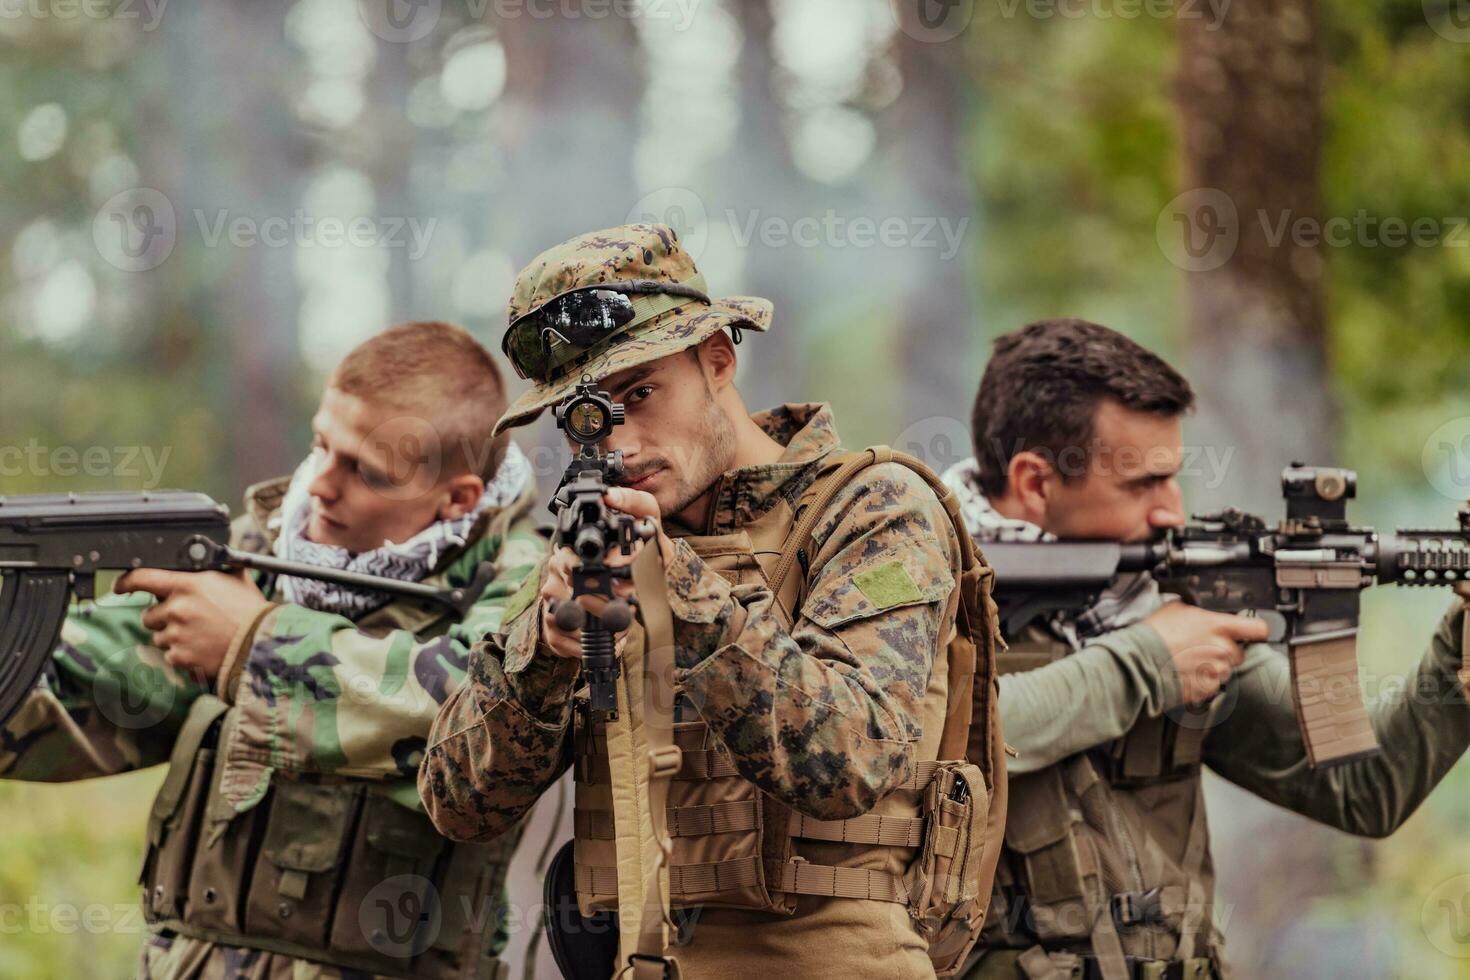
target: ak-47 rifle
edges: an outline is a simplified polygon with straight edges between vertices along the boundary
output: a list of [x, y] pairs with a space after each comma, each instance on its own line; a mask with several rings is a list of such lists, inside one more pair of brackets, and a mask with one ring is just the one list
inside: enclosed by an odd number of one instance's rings
[[1361, 588], [1391, 582], [1406, 586], [1459, 585], [1470, 581], [1470, 503], [1459, 510], [1459, 528], [1436, 530], [1407, 529], [1381, 535], [1371, 528], [1349, 526], [1345, 502], [1355, 496], [1356, 475], [1352, 470], [1292, 464], [1282, 472], [1286, 517], [1272, 528], [1260, 518], [1234, 509], [1194, 517], [1195, 523], [1171, 530], [1160, 540], [1137, 543], [1102, 541], [985, 542], [984, 554], [996, 571], [995, 595], [1004, 629], [1009, 635], [1054, 612], [1086, 609], [1119, 574], [1144, 571], [1203, 608], [1222, 612], [1263, 614], [1274, 621], [1271, 642], [1285, 642], [1291, 666], [1294, 701], [1309, 760], [1315, 768], [1375, 755], [1380, 749], [1361, 698], [1356, 653]]
[[[631, 578], [631, 566], [608, 566], [605, 556], [614, 548], [629, 556], [637, 539], [648, 540], [657, 532], [652, 523], [610, 510], [603, 500], [608, 488], [623, 477], [624, 468], [621, 450], [602, 454], [598, 447], [610, 436], [614, 426], [623, 422], [625, 410], [585, 376], [572, 394], [553, 410], [557, 425], [581, 448], [577, 456], [570, 462], [549, 506], [556, 516], [555, 545], [572, 549], [581, 561], [571, 574], [572, 600], [558, 603], [550, 609], [559, 628], [567, 632], [580, 631], [584, 677], [589, 687], [590, 710], [616, 712], [616, 680], [620, 670], [615, 648], [615, 635], [633, 622], [633, 607], [613, 595], [614, 578]], [[589, 614], [574, 600], [580, 595], [598, 595], [610, 600], [600, 615]]]
[[135, 493], [109, 492], [0, 496], [0, 725], [7, 721], [35, 685], [58, 641], [71, 599], [95, 599], [97, 573], [145, 568], [192, 572], [248, 568], [274, 574], [313, 578], [443, 604], [464, 615], [493, 577], [494, 567], [485, 565], [467, 587], [450, 589], [321, 567], [229, 548], [230, 528], [228, 509], [202, 493], [167, 490]]

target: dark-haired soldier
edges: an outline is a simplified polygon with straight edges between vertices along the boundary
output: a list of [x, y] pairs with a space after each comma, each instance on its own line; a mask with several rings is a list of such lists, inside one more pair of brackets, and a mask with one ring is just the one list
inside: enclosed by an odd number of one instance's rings
[[[1211, 919], [1214, 877], [1199, 773], [1203, 765], [1262, 798], [1349, 833], [1380, 838], [1408, 818], [1470, 743], [1470, 715], [1458, 676], [1464, 614], [1458, 601], [1443, 621], [1414, 677], [1372, 710], [1382, 756], [1327, 769], [1310, 769], [1291, 700], [1288, 661], [1264, 643], [1266, 624], [1168, 601], [1147, 573], [1123, 577], [1094, 604], [1007, 638], [1011, 648], [1000, 656], [1002, 730], [1020, 755], [1013, 760], [1006, 846], [987, 925], [965, 973], [970, 978], [1205, 978], [1225, 975], [1222, 934]], [[1113, 330], [1077, 319], [1033, 323], [998, 339], [975, 400], [971, 429], [977, 456], [952, 468], [945, 478], [961, 495], [967, 527], [978, 540], [1058, 538], [1141, 540], [1184, 520], [1177, 474], [1182, 462], [1181, 420], [1194, 404], [1190, 385], [1162, 359]]]

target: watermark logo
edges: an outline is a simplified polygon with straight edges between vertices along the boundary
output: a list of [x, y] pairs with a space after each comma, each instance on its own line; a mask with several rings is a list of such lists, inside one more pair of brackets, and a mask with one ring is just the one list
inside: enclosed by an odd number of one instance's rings
[[406, 874], [389, 877], [372, 888], [366, 895], [359, 909], [359, 926], [363, 936], [372, 948], [386, 956], [402, 959], [412, 958], [426, 951], [438, 938], [442, 925], [442, 911], [438, 892], [428, 879], [418, 875]]
[[1463, 502], [1470, 498], [1470, 416], [1460, 416], [1444, 423], [1435, 429], [1424, 443], [1421, 454], [1421, 463], [1426, 477], [1434, 490], [1452, 501]]
[[1427, 939], [1440, 953], [1453, 958], [1470, 958], [1470, 874], [1461, 874], [1443, 881], [1430, 892], [1421, 908], [1421, 927]]
[[1470, 42], [1470, 0], [1422, 0], [1422, 10], [1427, 23], [1434, 32], [1447, 40], [1457, 43]]
[[391, 43], [410, 43], [427, 37], [439, 22], [442, 12], [442, 0], [358, 0], [359, 14], [365, 26], [376, 36]]
[[414, 216], [354, 215], [313, 215], [300, 208], [288, 214], [251, 215], [235, 213], [227, 209], [195, 208], [188, 212], [182, 227], [174, 205], [163, 193], [151, 188], [134, 188], [115, 195], [99, 211], [93, 222], [93, 240], [102, 258], [123, 271], [138, 272], [156, 268], [169, 258], [182, 232], [192, 228], [204, 248], [232, 247], [237, 248], [380, 248], [405, 250], [411, 262], [425, 256], [438, 223], [436, 218], [421, 219]]
[[174, 249], [178, 231], [175, 210], [170, 200], [157, 189], [141, 187], [120, 192], [107, 201], [98, 212], [93, 221], [93, 239], [100, 255], [113, 266], [126, 272], [141, 272], [156, 268], [168, 259]]
[[908, 37], [923, 43], [940, 43], [951, 40], [963, 32], [972, 20], [974, 12], [973, 0], [893, 0], [890, 8], [897, 26]]
[[694, 191], [681, 187], [664, 187], [644, 195], [631, 207], [626, 217], [627, 223], [653, 223], [666, 225], [674, 229], [685, 251], [697, 262], [703, 254], [709, 239], [708, 215], [703, 201]]
[[404, 501], [416, 499], [437, 482], [443, 469], [444, 459], [443, 443], [437, 428], [426, 419], [414, 416], [399, 416], [385, 421], [366, 435], [359, 451], [359, 471], [376, 492], [390, 499]]
[[[702, 0], [466, 0], [463, 10], [469, 21], [476, 23], [511, 20], [523, 17], [537, 21], [560, 20], [602, 20], [610, 18], [671, 21], [675, 32], [687, 30]], [[443, 0], [358, 0], [359, 15], [366, 27], [380, 39], [393, 43], [411, 43], [427, 37], [441, 21]]]
[[891, 443], [893, 449], [913, 456], [941, 475], [953, 466], [971, 455], [970, 437], [967, 425], [959, 419], [947, 416], [931, 416], [914, 422], [897, 435]]
[[[163, 722], [173, 711], [181, 694], [180, 682], [170, 674], [161, 651], [148, 646], [122, 651], [99, 669], [93, 680], [93, 701], [102, 717], [120, 729], [137, 731], [150, 728]], [[102, 597], [98, 604], [133, 603], [137, 600], [117, 597]], [[67, 629], [86, 627], [85, 614], [67, 624]]]
[[1156, 239], [1163, 254], [1174, 265], [1186, 271], [1199, 272], [1213, 270], [1225, 264], [1234, 254], [1239, 242], [1240, 229], [1237, 210], [1233, 201], [1225, 192], [1214, 188], [1197, 188], [1178, 195], [1166, 205], [1156, 221]]

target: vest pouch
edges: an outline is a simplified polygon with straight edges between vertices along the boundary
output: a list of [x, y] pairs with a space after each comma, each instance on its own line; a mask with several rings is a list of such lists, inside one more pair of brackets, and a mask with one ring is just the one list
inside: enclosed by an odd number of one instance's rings
[[[700, 906], [777, 911], [765, 879], [765, 861], [785, 859], [786, 854], [766, 856], [766, 821], [771, 801], [764, 799], [757, 788], [735, 772], [733, 762], [703, 721], [675, 723], [674, 737], [685, 757], [681, 769], [670, 784], [667, 823], [673, 846], [670, 872], [671, 900], [674, 908]], [[780, 843], [788, 842], [783, 832]]]
[[1029, 939], [1028, 932], [1045, 941], [1083, 939], [1091, 935], [1092, 918], [1087, 903], [1088, 888], [1083, 876], [1097, 873], [1090, 846], [1080, 839], [1081, 814], [1063, 783], [1062, 766], [1053, 766], [1039, 772], [1010, 777], [1005, 843], [1013, 862], [1011, 874], [1028, 900], [1028, 914], [1025, 921], [1006, 922], [1008, 930]]
[[172, 769], [157, 797], [149, 821], [149, 842], [141, 880], [145, 890], [144, 905], [150, 920], [178, 919], [183, 913], [192, 862], [202, 815], [205, 810], [216, 750], [201, 748], [178, 770], [185, 775], [175, 781]]
[[326, 948], [334, 906], [336, 877], [351, 826], [362, 801], [363, 787], [347, 785], [319, 785], [278, 778], [266, 803], [269, 809], [265, 834], [246, 902], [246, 933], [316, 948]]
[[[784, 834], [766, 836], [767, 808], [775, 804], [738, 775], [730, 759], [703, 721], [675, 722], [673, 739], [682, 752], [681, 768], [670, 783], [667, 820], [673, 848], [669, 874], [672, 907], [702, 906], [789, 912], [795, 898], [771, 895], [766, 883], [765, 862], [781, 863], [790, 858], [790, 839]], [[618, 908], [616, 858], [604, 724], [600, 722], [592, 732], [578, 738], [574, 820], [574, 856], [579, 910], [585, 915]]]
[[933, 779], [925, 788], [922, 799], [923, 838], [918, 853], [904, 877], [911, 903], [910, 913], [920, 934], [930, 943], [930, 958], [940, 976], [960, 968], [978, 936], [988, 894], [988, 882], [983, 893], [981, 877], [989, 811], [989, 792], [981, 768], [962, 760], [941, 762]]
[[224, 767], [217, 767], [211, 779], [209, 799], [194, 847], [194, 855], [189, 880], [185, 920], [197, 928], [237, 933], [243, 928], [243, 911], [248, 887], [257, 859], [266, 818], [266, 806], [255, 806], [242, 813], [234, 813], [218, 790]]
[[436, 861], [448, 844], [424, 814], [401, 805], [381, 794], [367, 795], [346, 866], [329, 945], [330, 952], [385, 957], [402, 969], [437, 938], [435, 931], [442, 918], [442, 901], [456, 901], [457, 897], [441, 895], [434, 879]]
[[487, 843], [450, 843], [448, 856], [441, 862], [443, 882], [440, 888], [442, 914], [438, 935], [431, 948], [415, 962], [416, 971], [423, 975], [429, 975], [425, 967], [432, 959], [479, 965], [464, 969], [460, 975], [466, 978], [493, 978], [501, 965], [491, 952], [508, 940], [506, 877], [510, 861], [522, 834], [523, 823]]

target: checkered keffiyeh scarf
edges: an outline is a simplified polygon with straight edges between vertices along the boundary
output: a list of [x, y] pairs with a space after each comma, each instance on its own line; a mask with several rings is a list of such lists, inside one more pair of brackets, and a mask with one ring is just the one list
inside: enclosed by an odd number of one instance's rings
[[[470, 528], [487, 508], [507, 506], [521, 496], [532, 477], [529, 460], [512, 442], [493, 479], [473, 509], [459, 518], [436, 522], [407, 541], [397, 544], [386, 541], [377, 549], [361, 552], [311, 541], [305, 536], [311, 513], [311, 497], [307, 489], [317, 473], [319, 454], [314, 452], [296, 469], [280, 508], [282, 525], [272, 551], [279, 557], [318, 566], [414, 582], [423, 580], [435, 569], [444, 551], [465, 545]], [[356, 619], [388, 603], [392, 597], [384, 593], [305, 578], [283, 576], [276, 582], [284, 601]]]
[[[1102, 592], [1094, 605], [1086, 609], [1055, 614], [1049, 624], [1075, 649], [1080, 648], [1086, 640], [1136, 623], [1144, 619], [1173, 597], [1163, 595], [1153, 577], [1147, 572], [1122, 574], [1111, 586]], [[944, 482], [954, 490], [960, 502], [963, 519], [971, 535], [983, 545], [986, 541], [1018, 541], [1023, 542], [1056, 540], [1055, 536], [1027, 521], [1005, 517], [994, 509], [980, 487], [976, 460], [971, 458], [954, 465], [942, 475]]]

